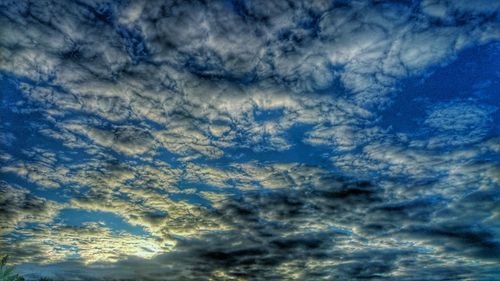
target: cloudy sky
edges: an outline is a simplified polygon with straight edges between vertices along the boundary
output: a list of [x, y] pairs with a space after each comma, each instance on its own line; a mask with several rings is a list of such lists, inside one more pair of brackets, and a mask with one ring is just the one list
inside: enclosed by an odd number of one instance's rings
[[499, 280], [500, 267], [500, 2], [495, 0], [353, 1], [342, 0], [308, 1], [230, 0], [200, 1], [0, 0], [0, 254], [6, 254], [28, 281], [44, 276], [57, 280], [473, 280]]

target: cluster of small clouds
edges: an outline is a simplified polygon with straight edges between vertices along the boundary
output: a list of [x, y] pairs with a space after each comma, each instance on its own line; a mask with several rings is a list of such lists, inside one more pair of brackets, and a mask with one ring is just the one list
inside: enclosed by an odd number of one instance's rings
[[37, 222], [50, 222], [61, 207], [58, 203], [52, 201], [48, 201], [42, 198], [32, 195], [27, 189], [14, 187], [3, 181], [0, 182], [1, 190], [0, 204], [2, 212], [2, 216], [0, 219], [1, 233], [4, 234], [10, 232], [21, 224]]
[[[499, 153], [499, 138], [489, 138], [497, 107], [474, 100], [451, 100], [429, 106], [417, 134], [399, 133], [380, 124], [380, 112], [389, 108], [393, 96], [398, 94], [399, 80], [451, 61], [463, 48], [500, 39], [500, 4], [493, 1], [426, 1], [410, 3], [383, 1], [213, 1], [209, 4], [193, 1], [134, 1], [121, 3], [110, 1], [0, 1], [0, 79], [16, 85], [20, 102], [7, 103], [7, 93], [1, 107], [18, 116], [39, 115], [26, 129], [61, 147], [59, 154], [41, 144], [12, 153], [21, 136], [12, 129], [16, 124], [0, 124], [0, 172], [60, 193], [62, 203], [33, 195], [28, 189], [0, 182], [1, 234], [0, 249], [18, 258], [17, 263], [33, 263], [33, 271], [52, 268], [54, 278], [71, 271], [76, 280], [133, 279], [156, 280], [168, 275], [177, 280], [275, 279], [302, 280], [373, 278], [412, 279], [416, 274], [428, 279], [452, 275], [462, 278], [489, 278], [500, 272], [494, 263], [500, 256], [497, 226], [499, 169], [495, 161], [481, 161], [489, 154]], [[232, 157], [228, 149], [247, 149], [257, 153], [293, 151], [295, 144], [289, 137], [290, 130], [305, 124], [300, 143], [325, 149], [329, 164], [338, 171], [304, 163], [244, 161], [213, 165], [218, 160]], [[70, 208], [117, 214], [129, 224], [146, 230], [147, 236], [115, 232], [107, 226], [96, 223], [71, 226], [55, 223], [58, 214]], [[164, 159], [165, 151], [174, 155], [175, 165]], [[183, 201], [176, 196], [193, 198]], [[475, 212], [458, 212], [464, 208]]]
[[492, 119], [491, 114], [497, 110], [494, 106], [476, 105], [469, 103], [452, 102], [454, 103], [434, 105], [429, 113], [427, 118], [423, 124], [429, 126], [431, 130], [437, 131], [434, 137], [428, 140], [428, 147], [432, 148], [441, 146], [460, 145], [480, 142], [488, 132], [492, 126]]
[[[4, 36], [1, 41], [3, 69], [17, 75], [48, 83], [26, 89], [30, 98], [47, 105], [47, 115], [65, 114], [74, 110], [93, 114], [112, 122], [135, 119], [151, 121], [161, 125], [166, 130], [139, 133], [137, 143], [127, 136], [145, 129], [121, 127], [103, 132], [96, 128], [76, 129], [101, 145], [108, 145], [120, 152], [132, 154], [143, 153], [155, 144], [181, 154], [220, 157], [225, 147], [244, 145], [260, 150], [290, 148], [289, 144], [282, 134], [294, 124], [315, 124], [308, 140], [313, 143], [335, 143], [340, 148], [352, 148], [351, 131], [364, 131], [356, 139], [377, 134], [377, 128], [358, 130], [367, 114], [360, 117], [348, 109], [359, 107], [382, 107], [388, 102], [388, 92], [395, 89], [397, 79], [438, 64], [446, 63], [457, 51], [476, 42], [485, 42], [499, 37], [496, 20], [483, 20], [498, 16], [498, 7], [493, 4], [474, 5], [464, 1], [442, 2], [424, 1], [417, 6], [392, 3], [371, 4], [365, 1], [355, 1], [345, 4], [319, 1], [281, 4], [234, 2], [215, 2], [208, 5], [186, 2], [159, 3], [141, 2], [123, 6], [110, 2], [66, 3], [65, 2], [4, 3], [2, 22]], [[263, 123], [255, 121], [254, 109], [268, 110], [272, 108], [284, 109], [283, 116]], [[349, 90], [349, 98], [342, 101], [342, 109], [334, 110], [342, 91], [333, 89], [328, 97], [315, 97], [319, 89], [330, 89], [340, 83]], [[353, 124], [345, 124], [336, 117], [344, 114]], [[324, 110], [330, 115], [322, 117]]]
[[[236, 164], [229, 169], [219, 169], [209, 166], [190, 164], [184, 172], [165, 166], [152, 167], [115, 162], [105, 163], [98, 162], [93, 165], [83, 165], [70, 181], [92, 188], [64, 204], [46, 200], [30, 194], [29, 190], [2, 184], [3, 215], [2, 229], [9, 233], [2, 250], [16, 257], [18, 262], [36, 264], [26, 267], [26, 272], [43, 272], [58, 264], [57, 270], [49, 271], [53, 278], [62, 278], [71, 271], [77, 280], [98, 280], [104, 278], [162, 280], [167, 273], [173, 279], [260, 279], [377, 278], [411, 279], [421, 266], [432, 264], [427, 276], [446, 276], [452, 274], [461, 278], [490, 277], [497, 273], [495, 262], [500, 254], [500, 245], [492, 227], [498, 219], [498, 168], [490, 164], [467, 164], [460, 167], [470, 180], [481, 180], [474, 190], [455, 183], [450, 186], [432, 183], [420, 186], [405, 186], [404, 182], [387, 180], [375, 184], [342, 177], [318, 167], [287, 163], [263, 165], [255, 162]], [[90, 222], [76, 227], [53, 222], [58, 213], [66, 208], [71, 208], [114, 213], [125, 219], [129, 224], [143, 227], [151, 236], [147, 237], [125, 233], [116, 233], [104, 225]], [[247, 186], [273, 192], [252, 192], [238, 199], [230, 199], [220, 192], [192, 192], [213, 202], [214, 209], [208, 209], [191, 202], [171, 200], [168, 195], [181, 191], [175, 184], [182, 175], [184, 182], [203, 183], [225, 190], [236, 180], [243, 190]], [[37, 223], [34, 228], [15, 227], [20, 223]], [[490, 143], [491, 149], [495, 149], [495, 143]], [[401, 166], [409, 161], [400, 161]]]
[[[330, 173], [323, 171], [311, 179], [302, 179], [302, 188], [288, 189], [267, 193], [252, 193], [238, 199], [224, 200], [209, 215], [215, 217], [227, 226], [225, 230], [201, 232], [194, 236], [179, 240], [174, 251], [157, 255], [151, 259], [140, 259], [129, 257], [113, 264], [106, 260], [83, 267], [79, 264], [59, 264], [60, 268], [54, 273], [56, 278], [72, 271], [84, 279], [94, 275], [103, 278], [129, 279], [133, 269], [135, 279], [162, 280], [167, 276], [173, 280], [182, 279], [192, 280], [285, 279], [289, 280], [382, 278], [398, 280], [412, 280], [416, 274], [421, 278], [442, 278], [448, 276], [464, 279], [481, 277], [487, 279], [499, 274], [496, 262], [500, 254], [500, 244], [493, 229], [489, 227], [498, 219], [498, 191], [492, 186], [486, 187], [450, 202], [448, 197], [435, 195], [404, 197], [406, 188], [395, 182], [393, 186], [376, 186], [369, 182], [340, 178]], [[41, 270], [46, 267], [38, 266], [31, 270]], [[427, 267], [426, 273], [421, 271], [421, 267]], [[478, 212], [463, 212], [473, 209]]]

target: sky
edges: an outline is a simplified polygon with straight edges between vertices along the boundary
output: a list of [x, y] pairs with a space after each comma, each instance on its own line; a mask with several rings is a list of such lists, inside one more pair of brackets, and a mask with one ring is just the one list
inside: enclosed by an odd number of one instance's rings
[[44, 276], [59, 280], [499, 280], [500, 269], [500, 0], [363, 1], [359, 0], [304, 1], [230, 0], [198, 1], [0, 0], [0, 250], [28, 281]]

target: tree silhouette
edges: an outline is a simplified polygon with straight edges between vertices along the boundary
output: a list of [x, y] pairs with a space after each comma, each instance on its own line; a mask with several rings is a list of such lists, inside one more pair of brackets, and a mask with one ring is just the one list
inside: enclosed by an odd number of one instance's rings
[[0, 263], [0, 281], [24, 281], [25, 279], [21, 276], [20, 275], [15, 273], [14, 271], [14, 267], [12, 266], [7, 266], [8, 256], [9, 255], [6, 255], [1, 258]]

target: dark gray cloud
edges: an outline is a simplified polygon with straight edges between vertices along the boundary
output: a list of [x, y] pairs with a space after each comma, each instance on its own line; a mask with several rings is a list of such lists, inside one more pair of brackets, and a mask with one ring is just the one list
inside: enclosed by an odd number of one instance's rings
[[[423, 198], [410, 201], [390, 200], [396, 191], [386, 190], [369, 182], [350, 180], [332, 175], [322, 176], [319, 184], [293, 190], [248, 194], [244, 197], [230, 199], [209, 214], [226, 223], [231, 229], [209, 232], [194, 238], [179, 240], [174, 252], [160, 255], [150, 260], [129, 259], [113, 264], [96, 264], [88, 266], [85, 271], [78, 269], [80, 265], [60, 264], [54, 272], [63, 276], [74, 269], [83, 280], [114, 278], [121, 280], [145, 279], [152, 280], [236, 280], [240, 278], [251, 280], [282, 280], [286, 279], [309, 280], [333, 279], [350, 280], [378, 279], [397, 280], [413, 280], [420, 278], [432, 280], [446, 280], [450, 278], [482, 280], [500, 272], [493, 264], [500, 259], [499, 242], [491, 222], [484, 220], [496, 207], [494, 196], [480, 192], [473, 194], [460, 201], [460, 208], [437, 197]], [[486, 209], [483, 215], [477, 213], [473, 206], [466, 206], [469, 201]], [[428, 272], [421, 272], [422, 267], [429, 268]], [[476, 264], [467, 263], [471, 257]], [[466, 218], [473, 214], [476, 219]]]
[[15, 228], [18, 224], [22, 224], [32, 222], [46, 222], [50, 221], [60, 207], [57, 203], [45, 199], [32, 194], [26, 189], [18, 187], [12, 187], [4, 181], [0, 181], [0, 224], [2, 233], [7, 233], [11, 228]]
[[17, 263], [29, 261], [34, 262], [44, 262], [39, 257], [44, 255], [50, 248], [37, 244], [26, 244], [20, 245], [16, 243], [18, 236], [24, 236], [15, 230], [23, 229], [28, 224], [33, 224], [32, 228], [36, 233], [39, 228], [51, 222], [63, 205], [34, 195], [27, 189], [12, 186], [2, 180], [0, 183], [0, 253], [10, 255], [12, 261]]

